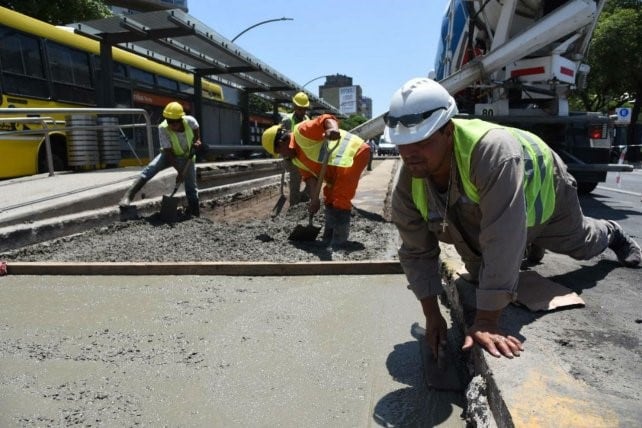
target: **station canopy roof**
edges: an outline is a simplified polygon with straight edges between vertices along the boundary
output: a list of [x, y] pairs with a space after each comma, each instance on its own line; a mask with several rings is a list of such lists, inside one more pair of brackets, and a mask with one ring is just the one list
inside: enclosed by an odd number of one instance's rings
[[312, 94], [201, 22], [179, 9], [174, 9], [123, 16], [117, 16], [68, 25], [76, 32], [136, 53], [147, 58], [203, 76], [208, 77], [223, 84], [251, 93], [257, 93], [272, 101], [291, 106], [291, 100], [295, 93], [302, 91], [306, 92], [310, 100], [310, 109], [340, 114], [338, 110], [332, 105]]

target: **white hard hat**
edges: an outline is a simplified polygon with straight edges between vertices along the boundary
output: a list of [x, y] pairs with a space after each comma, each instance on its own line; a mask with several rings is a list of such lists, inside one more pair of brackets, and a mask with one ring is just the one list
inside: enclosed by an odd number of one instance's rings
[[391, 100], [389, 111], [383, 116], [386, 124], [384, 131], [384, 138], [396, 145], [404, 145], [419, 142], [429, 137], [458, 113], [456, 102], [443, 86], [431, 79], [424, 77], [411, 79], [395, 92]]

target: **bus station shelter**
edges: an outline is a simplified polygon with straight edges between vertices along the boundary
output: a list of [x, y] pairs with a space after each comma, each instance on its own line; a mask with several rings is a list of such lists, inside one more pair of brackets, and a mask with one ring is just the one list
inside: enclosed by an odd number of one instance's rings
[[203, 124], [202, 78], [207, 78], [221, 85], [238, 90], [239, 98], [238, 103], [241, 113], [241, 139], [247, 144], [250, 140], [249, 94], [256, 94], [270, 102], [276, 117], [279, 105], [291, 106], [291, 98], [299, 91], [305, 92], [310, 100], [310, 110], [314, 113], [329, 112], [339, 116], [339, 111], [332, 105], [312, 94], [296, 83], [275, 70], [192, 16], [179, 9], [174, 9], [124, 16], [115, 16], [103, 19], [71, 24], [75, 32], [100, 41], [101, 80], [102, 91], [99, 98], [101, 107], [114, 107], [113, 65], [111, 48], [115, 46], [135, 53], [149, 59], [192, 73], [194, 77], [194, 116]]

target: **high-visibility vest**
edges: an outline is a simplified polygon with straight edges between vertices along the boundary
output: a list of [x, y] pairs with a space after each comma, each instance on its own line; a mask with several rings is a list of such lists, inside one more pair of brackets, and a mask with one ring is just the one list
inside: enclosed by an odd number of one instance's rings
[[[470, 179], [470, 166], [472, 153], [476, 145], [487, 132], [493, 129], [504, 129], [511, 133], [521, 143], [524, 162], [524, 191], [526, 203], [526, 218], [528, 227], [543, 223], [551, 217], [555, 207], [555, 201], [553, 156], [550, 148], [537, 136], [527, 131], [495, 124], [476, 119], [469, 120], [453, 119], [454, 125], [454, 154], [464, 192], [471, 201], [479, 204], [479, 192]], [[413, 202], [426, 221], [429, 213], [425, 179], [412, 177], [412, 194]]]
[[[318, 140], [314, 140], [306, 137], [299, 132], [299, 126], [296, 125], [293, 132], [296, 142], [307, 158], [316, 163], [322, 164], [326, 155], [327, 150], [332, 150], [328, 163], [329, 166], [334, 166], [344, 168], [352, 167], [354, 157], [364, 141], [361, 138], [344, 130], [339, 130], [340, 134], [339, 140], [329, 142], [327, 148], [325, 144], [320, 144]], [[316, 174], [297, 157], [291, 160], [298, 168], [303, 169], [313, 174]]]
[[187, 157], [192, 146], [194, 138], [194, 132], [185, 119], [183, 119], [183, 125], [188, 147], [187, 146], [187, 151], [184, 151], [175, 132], [169, 127], [167, 122], [165, 119], [159, 126], [161, 132], [166, 132], [169, 138], [172, 148], [173, 153], [178, 157]]
[[294, 131], [294, 128], [297, 124], [310, 119], [308, 115], [307, 114], [299, 121], [297, 121], [294, 115], [294, 113], [289, 113], [285, 119], [283, 120], [282, 124], [291, 131]]

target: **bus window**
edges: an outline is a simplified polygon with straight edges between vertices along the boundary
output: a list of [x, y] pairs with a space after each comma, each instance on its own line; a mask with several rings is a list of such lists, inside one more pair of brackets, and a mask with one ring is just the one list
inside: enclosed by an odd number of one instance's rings
[[19, 95], [34, 96], [40, 98], [49, 98], [48, 86], [45, 77], [43, 63], [37, 38], [24, 35], [6, 27], [0, 27], [0, 62], [2, 66], [2, 76], [4, 83], [4, 91]]
[[54, 98], [61, 101], [76, 102], [86, 104], [93, 104], [94, 93], [92, 87], [91, 73], [88, 53], [52, 42], [48, 42], [47, 49], [51, 78], [54, 89]]
[[127, 66], [119, 62], [113, 62], [113, 75], [114, 77], [118, 77], [124, 79], [127, 77]]
[[171, 91], [174, 92], [178, 90], [178, 82], [172, 79], [167, 78], [160, 75], [156, 76], [158, 86], [163, 89], [166, 89]]
[[190, 85], [185, 84], [181, 82], [179, 85], [179, 88], [180, 92], [187, 94], [193, 95], [194, 93], [193, 87]]
[[154, 83], [154, 76], [152, 73], [144, 71], [138, 68], [134, 67], [130, 67], [130, 78], [139, 83], [153, 87]]

